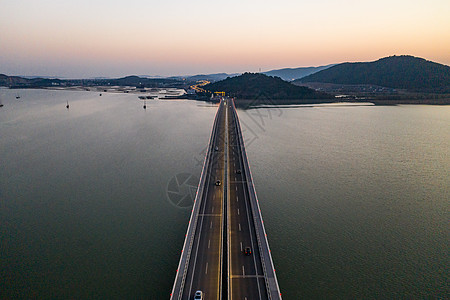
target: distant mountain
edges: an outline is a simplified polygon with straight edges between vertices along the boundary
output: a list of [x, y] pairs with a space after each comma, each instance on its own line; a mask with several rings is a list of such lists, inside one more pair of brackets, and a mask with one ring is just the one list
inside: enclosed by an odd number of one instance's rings
[[450, 93], [450, 67], [420, 58], [411, 56], [391, 56], [372, 62], [342, 63], [316, 73], [294, 81], [294, 83], [309, 83], [313, 82], [351, 85], [368, 84], [397, 89], [403, 89], [415, 92], [423, 92], [446, 93]]
[[17, 76], [19, 77], [27, 79], [57, 79], [55, 78], [63, 79], [62, 77], [54, 76], [27, 76], [19, 75], [21, 76]]
[[59, 79], [43, 78], [25, 78], [17, 76], [9, 76], [2, 74], [0, 74], [0, 86], [7, 86], [11, 87], [22, 86], [32, 87], [47, 86], [57, 85], [64, 81]]
[[148, 87], [154, 88], [163, 87], [168, 87], [183, 88], [187, 87], [186, 82], [180, 79], [162, 78], [143, 78], [135, 75], [112, 79], [67, 79], [67, 80], [43, 78], [35, 78], [29, 79], [16, 76], [8, 76], [0, 73], [0, 86], [6, 86], [12, 88], [38, 88], [58, 86], [96, 86], [100, 85], [121, 86], [134, 86], [139, 88]]
[[300, 99], [329, 99], [333, 97], [306, 87], [296, 86], [277, 77], [273, 77], [258, 73], [245, 73], [239, 76], [228, 78], [224, 80], [206, 85], [203, 88], [208, 91], [212, 92], [223, 91], [232, 96], [241, 99], [257, 99], [276, 100], [281, 99], [285, 100]]
[[17, 76], [9, 76], [4, 74], [0, 74], [0, 86], [9, 86], [19, 84], [26, 84], [32, 81], [31, 79], [28, 79]]
[[[152, 79], [168, 78], [170, 77], [158, 75], [137, 75], [138, 77]], [[107, 76], [106, 79], [108, 78]]]
[[106, 85], [126, 86], [145, 87], [153, 88], [164, 87], [171, 87], [184, 88], [186, 83], [181, 80], [173, 78], [145, 78], [134, 75], [130, 75], [132, 76], [128, 76], [121, 78], [101, 80], [97, 80], [96, 83]]
[[125, 86], [148, 87], [170, 87], [187, 88], [188, 85], [199, 80], [207, 80], [213, 82], [237, 75], [237, 74], [218, 73], [216, 74], [211, 74], [187, 76], [175, 76], [169, 77], [140, 75], [133, 75], [120, 78], [98, 77], [87, 79], [59, 79], [51, 77], [37, 77], [31, 76], [27, 77], [11, 76], [0, 74], [0, 86], [6, 86], [14, 88], [49, 87], [47, 86], [68, 85], [66, 86], [76, 85], [112, 85]]
[[[186, 75], [167, 76], [153, 75], [138, 75], [136, 76], [140, 78], [151, 79], [159, 79], [180, 80], [196, 81], [200, 80], [217, 81], [225, 79], [228, 77], [231, 77], [239, 75], [238, 73], [229, 74], [225, 73], [214, 73], [212, 74], [208, 74]], [[113, 79], [111, 78], [106, 77], [104, 78], [94, 78], [97, 79]], [[131, 76], [126, 76], [129, 77]]]
[[282, 78], [282, 79], [287, 81], [291, 81], [302, 78], [311, 74], [313, 74], [325, 69], [329, 68], [335, 65], [336, 64], [330, 64], [330, 65], [315, 67], [308, 67], [290, 68], [286, 68], [273, 70], [265, 72], [261, 72], [269, 76], [276, 76]]
[[231, 74], [223, 73], [217, 73], [213, 74], [202, 74], [190, 76], [187, 77], [188, 80], [193, 81], [204, 80], [213, 81], [218, 81], [226, 79], [228, 77], [233, 77], [239, 75], [236, 73]]

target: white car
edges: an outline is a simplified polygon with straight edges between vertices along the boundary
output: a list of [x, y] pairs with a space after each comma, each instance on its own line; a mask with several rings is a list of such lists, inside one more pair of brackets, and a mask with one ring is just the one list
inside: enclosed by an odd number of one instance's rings
[[195, 293], [194, 300], [203, 300], [203, 295], [202, 291], [196, 291]]

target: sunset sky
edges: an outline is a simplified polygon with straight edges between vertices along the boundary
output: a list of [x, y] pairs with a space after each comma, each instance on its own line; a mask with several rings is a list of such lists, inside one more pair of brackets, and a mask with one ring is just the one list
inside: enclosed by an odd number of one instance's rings
[[149, 0], [38, 0], [0, 0], [0, 73], [11, 75], [39, 75], [75, 78], [103, 76], [148, 75], [183, 75], [204, 73], [257, 71], [288, 67], [316, 66], [349, 61], [371, 61], [385, 56], [407, 54], [450, 65], [450, 0], [340, 0], [318, 0], [312, 1], [290, 0], [234, 0], [220, 1], [192, 0], [188, 1], [176, 0], [157, 1]]

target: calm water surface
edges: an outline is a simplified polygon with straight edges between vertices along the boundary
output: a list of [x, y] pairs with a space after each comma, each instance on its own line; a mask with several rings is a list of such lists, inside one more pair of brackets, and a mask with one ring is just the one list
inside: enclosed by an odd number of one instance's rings
[[[133, 298], [166, 299], [170, 293], [189, 216], [190, 210], [173, 205], [167, 195], [168, 183], [180, 173], [199, 176], [206, 146], [217, 107], [199, 102], [181, 101], [147, 101], [147, 111], [135, 95], [86, 92], [0, 89], [0, 98], [5, 106], [0, 109], [0, 284], [1, 298]], [[284, 299], [421, 298], [433, 296], [449, 298], [449, 230], [450, 108], [435, 106], [395, 106], [391, 107], [350, 107], [264, 108], [239, 112], [246, 140], [248, 154]], [[71, 109], [64, 108], [67, 100]]]
[[240, 114], [248, 144], [248, 153], [282, 293], [285, 299], [399, 299], [449, 298], [449, 274], [450, 142], [450, 106], [391, 106], [381, 107], [327, 107], [241, 111]]
[[[20, 91], [21, 99], [15, 100], [16, 91], [0, 90], [4, 105], [0, 112], [0, 197], [1, 277], [0, 288], [7, 297], [68, 298], [133, 298], [166, 299], [170, 293], [189, 216], [189, 210], [177, 208], [169, 202], [166, 193], [168, 180], [180, 173], [200, 174], [201, 165], [196, 162], [203, 159], [201, 152], [207, 145], [216, 108], [200, 102], [174, 101], [147, 101], [147, 111], [136, 95], [103, 93], [85, 92], [30, 90]], [[71, 109], [65, 109], [67, 99]]]

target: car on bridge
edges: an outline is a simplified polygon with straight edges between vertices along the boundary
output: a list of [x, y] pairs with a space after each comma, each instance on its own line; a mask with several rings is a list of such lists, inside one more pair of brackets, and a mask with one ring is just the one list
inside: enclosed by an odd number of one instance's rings
[[245, 247], [244, 253], [246, 256], [250, 256], [252, 252], [250, 247]]
[[237, 169], [236, 172], [236, 174], [241, 174], [241, 170], [239, 169]]
[[196, 291], [195, 293], [194, 300], [203, 300], [203, 292], [201, 291]]
[[220, 186], [221, 185], [221, 181], [219, 180], [218, 179], [215, 183], [216, 186]]
[[215, 151], [218, 151], [219, 149], [219, 147], [217, 145], [215, 148]]

